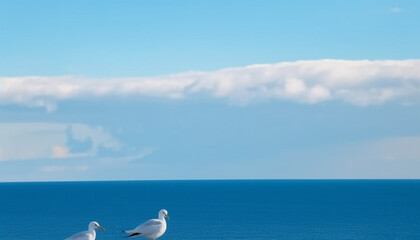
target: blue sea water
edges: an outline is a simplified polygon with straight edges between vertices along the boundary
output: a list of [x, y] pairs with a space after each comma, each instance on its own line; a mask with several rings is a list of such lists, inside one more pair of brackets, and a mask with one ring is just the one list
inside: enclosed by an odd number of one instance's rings
[[0, 183], [0, 240], [32, 239], [37, 240], [64, 239], [76, 232], [85, 230], [90, 221], [97, 220], [107, 231], [97, 231], [97, 239], [102, 240], [121, 239], [125, 236], [120, 230], [131, 229], [148, 219], [157, 217], [158, 210], [164, 208], [168, 210], [170, 218], [167, 231], [160, 239], [193, 239], [197, 240], [212, 239], [393, 239], [420, 239], [420, 181], [416, 180], [236, 180], [221, 181], [144, 181], [112, 182], [67, 182], [45, 183]]

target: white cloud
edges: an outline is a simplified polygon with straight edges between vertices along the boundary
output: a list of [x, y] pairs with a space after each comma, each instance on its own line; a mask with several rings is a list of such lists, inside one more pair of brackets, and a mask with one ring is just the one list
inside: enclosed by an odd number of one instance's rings
[[0, 94], [0, 104], [21, 104], [29, 106], [42, 106], [51, 111], [55, 109], [57, 102], [64, 99], [114, 97], [149, 96], [175, 99], [192, 97], [196, 95], [226, 99], [232, 102], [246, 103], [251, 101], [272, 99], [277, 100], [294, 101], [311, 104], [327, 101], [342, 101], [353, 104], [360, 105], [381, 104], [392, 101], [414, 104], [420, 102], [420, 60], [380, 60], [376, 61], [362, 60], [355, 61], [343, 60], [315, 60], [309, 61], [284, 62], [223, 69], [211, 72], [187, 72], [163, 76], [130, 78], [97, 79], [68, 76], [51, 77], [41, 76], [9, 77], [0, 77], [3, 84], [3, 90]]
[[318, 85], [311, 88], [308, 94], [308, 101], [312, 103], [320, 102], [326, 100], [327, 100], [331, 97], [328, 89], [322, 86], [321, 86]]
[[285, 93], [289, 95], [298, 95], [302, 94], [306, 91], [306, 87], [305, 82], [299, 79], [291, 78], [293, 79], [287, 79], [285, 83]]
[[[119, 141], [114, 138], [100, 126], [91, 126], [84, 124], [39, 123], [36, 122], [32, 123], [0, 123], [0, 161], [38, 159], [52, 159], [82, 157], [91, 157], [96, 156], [99, 147], [114, 150], [119, 150], [122, 145]], [[75, 141], [81, 141], [89, 139], [91, 144], [87, 149], [82, 152], [72, 152], [69, 143], [71, 137]], [[69, 126], [71, 130], [71, 136], [69, 136]]]

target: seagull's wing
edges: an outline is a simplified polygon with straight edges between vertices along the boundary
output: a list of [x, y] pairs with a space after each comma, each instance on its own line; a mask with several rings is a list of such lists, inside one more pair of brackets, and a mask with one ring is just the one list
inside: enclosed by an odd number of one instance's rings
[[85, 231], [83, 232], [77, 233], [66, 239], [67, 240], [93, 240], [93, 237], [89, 232]]
[[145, 222], [136, 228], [135, 227], [134, 232], [139, 233], [142, 235], [148, 235], [153, 234], [160, 231], [161, 228], [163, 224], [161, 220], [157, 219], [152, 219]]

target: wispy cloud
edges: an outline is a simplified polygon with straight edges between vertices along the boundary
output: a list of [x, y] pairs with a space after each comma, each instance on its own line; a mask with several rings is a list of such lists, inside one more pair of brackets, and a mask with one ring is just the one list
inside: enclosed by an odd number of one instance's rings
[[[84, 124], [40, 123], [0, 123], [0, 161], [40, 159], [61, 159], [68, 158], [95, 157], [100, 148], [108, 149], [112, 151], [116, 151], [120, 149], [122, 145], [119, 141], [114, 138], [100, 126], [92, 126]], [[75, 151], [73, 148], [74, 142], [86, 140], [87, 138], [92, 143], [82, 152]]]
[[274, 64], [265, 64], [223, 69], [211, 72], [187, 72], [163, 76], [130, 78], [97, 79], [69, 76], [48, 77], [44, 76], [1, 77], [0, 81], [4, 82], [3, 90], [0, 94], [0, 104], [21, 104], [29, 106], [41, 106], [51, 111], [55, 109], [57, 102], [64, 99], [118, 97], [146, 96], [176, 99], [185, 98], [191, 98], [198, 95], [213, 98], [222, 98], [234, 103], [245, 104], [253, 101], [270, 100], [292, 101], [311, 104], [328, 101], [342, 101], [353, 104], [360, 105], [380, 104], [392, 101], [398, 101], [402, 103], [419, 103], [420, 83], [420, 60], [381, 60], [377, 61], [361, 60], [356, 61], [342, 60], [315, 60], [311, 61], [282, 62]]
[[145, 148], [140, 151], [139, 153], [131, 155], [126, 156], [112, 157], [101, 157], [100, 160], [101, 162], [108, 163], [116, 163], [114, 162], [121, 163], [128, 163], [136, 161], [144, 158], [157, 151], [159, 149], [154, 147], [148, 147], [150, 148]]

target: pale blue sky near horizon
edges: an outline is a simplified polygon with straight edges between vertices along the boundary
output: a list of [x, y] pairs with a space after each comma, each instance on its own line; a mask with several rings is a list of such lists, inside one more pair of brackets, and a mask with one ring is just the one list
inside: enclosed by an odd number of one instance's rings
[[133, 180], [162, 179], [245, 179], [420, 178], [420, 68], [420, 2], [414, 1], [280, 1], [13, 1], [4, 0], [0, 2], [0, 143], [0, 181]]

